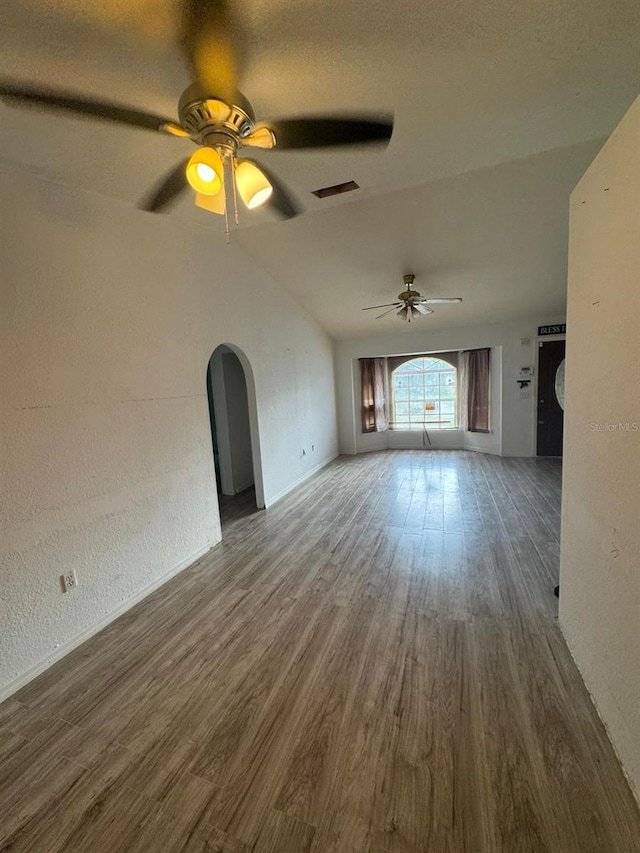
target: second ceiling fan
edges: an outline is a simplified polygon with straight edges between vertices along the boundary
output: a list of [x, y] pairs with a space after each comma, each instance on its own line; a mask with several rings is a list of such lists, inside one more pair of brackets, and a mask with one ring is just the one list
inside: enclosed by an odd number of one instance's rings
[[415, 274], [407, 274], [403, 276], [405, 289], [398, 294], [397, 302], [363, 308], [364, 311], [384, 308], [388, 309], [375, 318], [379, 319], [395, 311], [400, 318], [409, 322], [418, 316], [432, 314], [433, 310], [429, 306], [433, 304], [452, 304], [464, 301], [459, 297], [445, 297], [423, 298], [419, 292], [412, 287], [415, 280]]
[[236, 208], [236, 192], [250, 210], [267, 202], [283, 217], [291, 218], [302, 211], [281, 182], [261, 164], [241, 155], [246, 148], [287, 150], [388, 142], [394, 126], [387, 116], [315, 116], [257, 122], [252, 106], [240, 91], [237, 56], [227, 4], [224, 0], [183, 0], [181, 7], [181, 43], [195, 81], [183, 92], [178, 105], [178, 121], [109, 102], [77, 97], [73, 94], [8, 83], [0, 83], [0, 97], [9, 104], [39, 108], [111, 122], [172, 135], [196, 143], [197, 150], [170, 170], [140, 204], [141, 209], [162, 213], [190, 186], [195, 190], [195, 204], [209, 211], [226, 215], [230, 207]]

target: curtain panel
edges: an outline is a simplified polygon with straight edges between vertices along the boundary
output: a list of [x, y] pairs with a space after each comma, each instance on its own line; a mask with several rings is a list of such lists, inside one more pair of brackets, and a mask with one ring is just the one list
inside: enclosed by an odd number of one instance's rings
[[459, 373], [460, 387], [460, 428], [469, 432], [475, 432], [486, 433], [490, 432], [489, 412], [490, 362], [490, 349], [481, 349], [464, 351], [460, 353]]
[[388, 425], [386, 410], [385, 389], [386, 385], [385, 376], [385, 370], [386, 366], [384, 357], [360, 359], [361, 383], [361, 397], [362, 433], [387, 431]]

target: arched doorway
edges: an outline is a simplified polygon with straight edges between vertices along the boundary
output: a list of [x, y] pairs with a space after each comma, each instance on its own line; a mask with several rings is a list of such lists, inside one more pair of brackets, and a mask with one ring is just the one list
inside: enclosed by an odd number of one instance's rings
[[216, 347], [208, 363], [206, 379], [216, 477], [223, 527], [226, 520], [246, 511], [264, 507], [264, 497], [254, 376], [248, 358], [239, 348], [232, 344], [225, 343]]

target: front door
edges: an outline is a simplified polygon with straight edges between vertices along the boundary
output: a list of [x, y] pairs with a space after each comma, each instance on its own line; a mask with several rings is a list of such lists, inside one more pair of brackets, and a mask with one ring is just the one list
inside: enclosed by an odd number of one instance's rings
[[565, 340], [540, 341], [539, 348], [537, 417], [537, 456], [562, 456], [563, 448], [564, 375]]

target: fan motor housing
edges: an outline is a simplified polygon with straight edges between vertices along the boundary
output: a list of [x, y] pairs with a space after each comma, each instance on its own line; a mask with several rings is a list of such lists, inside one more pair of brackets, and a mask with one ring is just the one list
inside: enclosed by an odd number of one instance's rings
[[409, 305], [414, 299], [420, 298], [420, 293], [417, 291], [412, 289], [412, 286], [415, 280], [415, 274], [405, 274], [403, 277], [403, 281], [407, 289], [398, 294], [398, 299], [405, 303], [405, 306]]
[[251, 104], [240, 92], [236, 93], [235, 100], [241, 102], [229, 105], [222, 99], [205, 93], [199, 84], [193, 84], [185, 90], [180, 99], [178, 109], [181, 124], [196, 143], [207, 144], [207, 137], [214, 133], [228, 139], [228, 147], [236, 148], [240, 140], [250, 134], [255, 124], [255, 116]]

